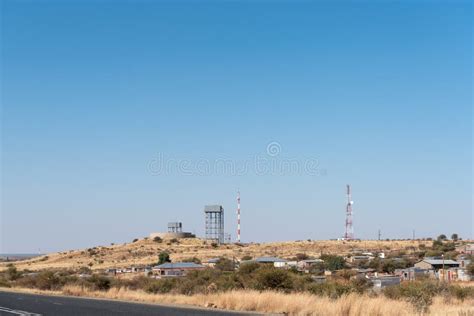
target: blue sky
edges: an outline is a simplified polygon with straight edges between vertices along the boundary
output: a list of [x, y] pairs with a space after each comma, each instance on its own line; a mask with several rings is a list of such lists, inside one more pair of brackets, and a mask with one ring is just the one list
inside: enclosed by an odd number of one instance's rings
[[[18, 1], [2, 0], [2, 193], [1, 252], [50, 251], [129, 241], [165, 229], [168, 221], [182, 221], [185, 229], [202, 235], [204, 230], [203, 205], [221, 203], [226, 211], [226, 228], [235, 239], [235, 192], [240, 189], [242, 197], [242, 241], [261, 241], [338, 238], [344, 233], [345, 183], [353, 184], [355, 237], [374, 239], [381, 228], [383, 238], [410, 238], [414, 229], [421, 238], [456, 232], [465, 238], [473, 238], [472, 181], [472, 6], [470, 2], [371, 2], [201, 1], [144, 1], [135, 3], [124, 1]], [[304, 170], [280, 172], [274, 167], [290, 160], [299, 166], [317, 161], [316, 172]], [[213, 169], [216, 159], [235, 165], [248, 163], [250, 169], [238, 174]], [[191, 168], [156, 171], [157, 158]], [[255, 159], [264, 159], [270, 172], [255, 172]], [[269, 156], [266, 148], [272, 142], [277, 144], [278, 156]]]

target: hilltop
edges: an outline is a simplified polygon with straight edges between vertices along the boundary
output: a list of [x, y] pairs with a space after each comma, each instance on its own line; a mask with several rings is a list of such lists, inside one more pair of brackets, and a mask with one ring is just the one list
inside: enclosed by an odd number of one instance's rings
[[[197, 238], [185, 238], [177, 240], [165, 240], [158, 242], [145, 238], [128, 243], [106, 246], [98, 246], [86, 249], [65, 251], [46, 255], [22, 261], [15, 262], [15, 266], [19, 269], [38, 270], [56, 268], [78, 269], [82, 267], [89, 267], [93, 270], [112, 268], [122, 268], [137, 265], [151, 265], [157, 262], [158, 254], [163, 251], [167, 251], [174, 262], [196, 257], [202, 261], [212, 258], [221, 257], [240, 259], [246, 256], [254, 258], [261, 256], [277, 256], [282, 258], [289, 259], [303, 253], [310, 257], [318, 257], [322, 254], [334, 254], [343, 255], [359, 251], [386, 252], [411, 253], [425, 247], [431, 247], [432, 242], [427, 240], [408, 240], [386, 241], [371, 240], [351, 241], [324, 240], [318, 241], [296, 241], [241, 244], [226, 244], [218, 246]], [[5, 269], [7, 263], [0, 263], [0, 269]]]

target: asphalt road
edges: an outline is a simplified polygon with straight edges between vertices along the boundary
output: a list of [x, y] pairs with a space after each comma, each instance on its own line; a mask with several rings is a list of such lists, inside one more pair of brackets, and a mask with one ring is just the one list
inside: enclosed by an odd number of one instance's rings
[[173, 316], [194, 315], [198, 316], [205, 315], [215, 316], [226, 315], [251, 315], [248, 313], [240, 313], [217, 310], [157, 305], [94, 299], [58, 296], [51, 296], [6, 292], [0, 291], [0, 315], [32, 315], [68, 315], [66, 316], [81, 315], [95, 316], [102, 315], [160, 315]]

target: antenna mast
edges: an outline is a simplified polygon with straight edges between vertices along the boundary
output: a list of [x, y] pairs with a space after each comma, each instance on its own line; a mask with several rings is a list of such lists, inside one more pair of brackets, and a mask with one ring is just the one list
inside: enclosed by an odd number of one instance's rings
[[241, 242], [240, 227], [240, 189], [237, 193], [237, 243], [239, 243]]
[[347, 198], [346, 215], [345, 230], [344, 239], [349, 240], [355, 239], [354, 238], [353, 226], [352, 217], [353, 212], [352, 209], [352, 205], [353, 203], [351, 195], [351, 187], [348, 183], [347, 188]]

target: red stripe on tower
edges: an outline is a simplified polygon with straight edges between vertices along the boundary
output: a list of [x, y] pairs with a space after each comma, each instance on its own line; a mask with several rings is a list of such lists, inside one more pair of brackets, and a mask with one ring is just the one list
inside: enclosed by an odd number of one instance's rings
[[238, 191], [237, 198], [237, 242], [239, 243], [241, 242], [240, 227], [240, 191]]

